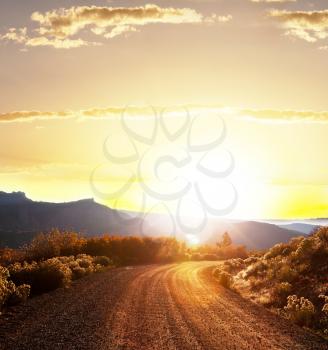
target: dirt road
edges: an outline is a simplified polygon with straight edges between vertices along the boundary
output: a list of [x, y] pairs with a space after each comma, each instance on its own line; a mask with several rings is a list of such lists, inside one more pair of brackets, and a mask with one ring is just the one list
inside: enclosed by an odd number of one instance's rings
[[287, 349], [328, 349], [328, 343], [257, 306], [233, 293], [218, 286], [212, 278], [209, 269], [216, 263], [201, 262], [154, 266], [146, 266], [114, 269], [104, 273], [92, 275], [75, 283], [71, 288], [58, 290], [32, 299], [0, 317], [0, 349], [30, 350], [63, 349], [109, 349], [160, 350], [187, 349], [203, 350], [220, 349], [252, 350]]

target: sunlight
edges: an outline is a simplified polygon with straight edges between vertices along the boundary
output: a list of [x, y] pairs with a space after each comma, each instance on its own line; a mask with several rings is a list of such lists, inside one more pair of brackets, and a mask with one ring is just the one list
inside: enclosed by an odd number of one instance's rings
[[196, 235], [192, 234], [187, 234], [186, 236], [187, 242], [189, 246], [195, 246], [199, 245], [200, 241], [200, 240]]

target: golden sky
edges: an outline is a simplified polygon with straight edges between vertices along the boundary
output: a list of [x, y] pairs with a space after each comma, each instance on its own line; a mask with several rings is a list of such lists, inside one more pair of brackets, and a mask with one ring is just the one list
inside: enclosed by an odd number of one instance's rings
[[[186, 111], [198, 120], [192, 131], [196, 142], [206, 142], [217, 129], [213, 123], [218, 115], [224, 118], [228, 133], [221, 146], [233, 155], [235, 166], [227, 178], [238, 192], [238, 202], [229, 216], [248, 218], [291, 218], [328, 217], [328, 105], [327, 92], [328, 70], [328, 7], [326, 1], [223, 0], [140, 1], [19, 1], [2, 0], [0, 6], [0, 169], [1, 191], [23, 190], [32, 200], [65, 201], [88, 197], [123, 209], [140, 210], [141, 192], [137, 188], [141, 181], [152, 181], [150, 169], [143, 179], [136, 177], [128, 193], [111, 200], [99, 199], [90, 185], [90, 176], [102, 163], [110, 167], [97, 176], [97, 184], [113, 192], [128, 181], [140, 162], [135, 159], [123, 167], [110, 161], [104, 152], [104, 142], [107, 138], [111, 152], [125, 156], [134, 151], [122, 125], [122, 115], [125, 110], [130, 121], [141, 135], [152, 134], [154, 109], [158, 117], [164, 113], [169, 127], [173, 128], [180, 123], [184, 131], [179, 138], [167, 139], [162, 127], [151, 144], [154, 148], [153, 161], [160, 154], [186, 148], [184, 136], [193, 127], [182, 124]], [[149, 149], [149, 143], [135, 141], [140, 156]], [[221, 190], [211, 198], [219, 205], [226, 199]], [[188, 168], [188, 177], [205, 185], [208, 181], [200, 179]], [[221, 163], [220, 155], [211, 154], [212, 164]], [[173, 171], [169, 168], [161, 171], [166, 175]]]

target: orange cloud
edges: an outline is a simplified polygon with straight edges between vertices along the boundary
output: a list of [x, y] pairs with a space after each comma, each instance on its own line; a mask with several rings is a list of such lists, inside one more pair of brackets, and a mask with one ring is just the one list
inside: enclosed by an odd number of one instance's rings
[[321, 39], [324, 39], [328, 37], [328, 10], [316, 11], [296, 11], [274, 10], [270, 10], [269, 16], [274, 18], [281, 22], [283, 26], [286, 30], [286, 35], [293, 36], [309, 42], [315, 42]]
[[222, 22], [230, 21], [232, 17], [229, 15], [221, 16], [214, 14], [208, 17], [205, 16], [193, 9], [189, 8], [175, 8], [171, 7], [165, 8], [152, 4], [146, 4], [145, 6], [135, 7], [114, 7], [80, 6], [57, 9], [43, 13], [39, 12], [35, 12], [31, 15], [31, 19], [39, 25], [34, 31], [39, 34], [33, 38], [28, 35], [26, 27], [22, 28], [12, 28], [5, 34], [0, 36], [0, 40], [12, 41], [29, 46], [52, 46], [56, 48], [73, 48], [88, 45], [102, 44], [100, 43], [91, 43], [80, 38], [72, 38], [82, 30], [86, 29], [99, 36], [108, 39], [131, 32], [136, 32], [137, 28], [145, 25], [162, 23], [167, 24], [183, 24], [187, 23], [192, 24]]
[[[192, 106], [184, 106], [184, 108], [189, 109], [191, 112], [196, 111], [200, 113], [216, 112], [227, 116], [258, 121], [270, 122], [274, 121], [279, 122], [328, 122], [328, 111], [294, 110], [253, 109], [235, 109], [231, 108], [199, 106], [194, 105]], [[154, 112], [146, 106], [132, 106], [128, 107], [118, 107], [94, 108], [85, 110], [52, 112], [48, 111], [44, 112], [40, 111], [16, 111], [0, 114], [0, 122], [12, 122], [29, 121], [37, 119], [68, 118], [84, 118], [88, 119], [93, 118], [99, 119], [104, 118], [116, 118], [122, 116], [123, 113], [128, 113], [128, 115], [139, 117], [147, 117], [149, 114]], [[172, 111], [175, 109], [180, 110], [182, 106], [171, 106]], [[155, 107], [155, 110], [162, 110], [162, 107]]]

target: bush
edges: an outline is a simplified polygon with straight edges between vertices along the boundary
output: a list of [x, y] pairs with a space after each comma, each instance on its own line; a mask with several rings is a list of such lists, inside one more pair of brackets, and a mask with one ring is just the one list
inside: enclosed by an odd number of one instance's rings
[[324, 312], [327, 317], [328, 315], [328, 296], [323, 295], [319, 295], [319, 298], [324, 300], [324, 304], [322, 308], [322, 312]]
[[2, 307], [5, 303], [6, 303], [11, 294], [15, 291], [15, 286], [11, 281], [7, 280], [9, 279], [9, 272], [7, 268], [0, 266], [0, 311]]
[[282, 283], [277, 283], [273, 288], [271, 294], [271, 303], [273, 303], [278, 306], [283, 306], [287, 298], [290, 294], [292, 290], [292, 286], [290, 283], [286, 282], [280, 282]]
[[245, 269], [245, 263], [243, 259], [239, 258], [235, 259], [231, 259], [224, 262], [223, 265], [222, 269], [227, 272], [235, 274], [242, 270], [244, 267]]
[[7, 266], [15, 262], [24, 260], [24, 255], [25, 255], [23, 250], [13, 249], [7, 248], [4, 248], [0, 249], [0, 265], [5, 266]]
[[213, 272], [214, 277], [217, 278], [220, 285], [228, 289], [231, 289], [233, 282], [233, 278], [231, 274], [225, 271], [223, 271], [220, 267], [216, 269]]
[[[306, 237], [295, 237], [287, 243], [278, 244], [267, 251], [264, 255], [252, 256], [244, 260], [242, 270], [239, 269], [235, 259], [225, 262], [223, 269], [227, 272], [233, 274], [234, 288], [243, 295], [259, 303], [265, 301], [266, 305], [274, 308], [281, 314], [300, 325], [308, 326], [328, 336], [328, 288], [327, 284], [328, 266], [328, 227], [322, 227]], [[296, 291], [302, 298], [293, 295]]]
[[291, 282], [297, 278], [298, 277], [297, 272], [293, 269], [286, 265], [283, 265], [276, 273], [276, 278], [280, 281], [287, 282]]
[[202, 256], [202, 260], [210, 261], [214, 261], [219, 260], [219, 257], [215, 254], [205, 254]]
[[13, 281], [17, 284], [28, 284], [31, 286], [31, 290], [32, 294], [38, 294], [50, 291], [57, 288], [67, 286], [70, 282], [72, 273], [69, 267], [63, 263], [57, 258], [53, 258], [39, 263], [33, 262], [29, 264], [25, 262], [23, 264], [17, 263], [13, 265], [9, 266], [10, 274]]
[[25, 248], [27, 260], [34, 260], [38, 261], [40, 260], [47, 259], [60, 256], [75, 255], [81, 252], [84, 248], [86, 244], [86, 239], [73, 232], [62, 232], [56, 229], [46, 234], [40, 234], [34, 238], [30, 244]]
[[106, 267], [114, 264], [112, 262], [108, 257], [104, 256], [97, 256], [93, 258], [93, 262], [96, 264], [102, 265], [102, 266]]
[[15, 289], [8, 299], [8, 305], [14, 305], [18, 304], [27, 300], [30, 294], [31, 288], [31, 286], [27, 284], [23, 284], [15, 288]]
[[30, 286], [25, 284], [16, 287], [14, 283], [9, 280], [10, 275], [8, 269], [0, 266], [0, 310], [5, 304], [10, 305], [14, 305], [26, 300], [30, 293]]
[[202, 260], [202, 256], [201, 254], [197, 252], [198, 253], [193, 253], [190, 258], [190, 260], [195, 261], [200, 261]]
[[314, 316], [315, 312], [315, 308], [312, 302], [307, 299], [303, 297], [299, 298], [295, 295], [290, 295], [287, 299], [287, 306], [284, 307], [287, 317], [297, 324], [301, 326], [307, 326], [307, 327], [311, 326]]
[[64, 287], [68, 286], [71, 280], [72, 273], [68, 266], [63, 263], [57, 258], [53, 258], [40, 263], [35, 275], [34, 284], [32, 287], [36, 293], [41, 293], [49, 291], [60, 287]]

